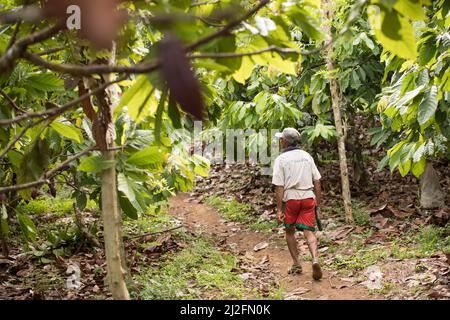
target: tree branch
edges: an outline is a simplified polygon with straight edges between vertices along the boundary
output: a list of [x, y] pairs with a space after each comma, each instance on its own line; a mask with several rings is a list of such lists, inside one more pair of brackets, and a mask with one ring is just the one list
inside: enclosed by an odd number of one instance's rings
[[14, 192], [17, 191], [31, 188], [40, 186], [49, 183], [49, 178], [50, 179], [57, 175], [59, 171], [63, 170], [68, 164], [76, 160], [90, 152], [96, 149], [95, 145], [88, 148], [68, 158], [64, 161], [54, 168], [45, 172], [44, 173], [39, 180], [22, 184], [5, 187], [0, 188], [0, 193], [4, 193], [12, 191]]
[[22, 56], [22, 55], [26, 50], [28, 46], [45, 40], [51, 37], [56, 34], [61, 30], [62, 30], [64, 25], [61, 23], [56, 24], [56, 25], [49, 27], [37, 32], [30, 34], [30, 35], [19, 40], [6, 51], [3, 56], [0, 57], [0, 73], [5, 72], [13, 68], [15, 61]]
[[38, 6], [28, 5], [19, 10], [14, 11], [0, 12], [0, 24], [11, 24], [21, 22], [40, 22], [44, 15], [42, 10]]
[[298, 50], [291, 48], [281, 48], [274, 45], [255, 51], [249, 52], [235, 53], [231, 52], [219, 53], [214, 53], [194, 54], [189, 56], [188, 58], [191, 59], [196, 59], [211, 58], [215, 59], [234, 58], [247, 56], [258, 55], [267, 52], [276, 52], [284, 54], [291, 53], [298, 53]]
[[28, 52], [24, 52], [22, 57], [28, 60], [34, 64], [55, 72], [69, 74], [77, 76], [88, 76], [94, 74], [107, 74], [112, 73], [135, 74], [142, 74], [149, 73], [155, 70], [159, 67], [159, 62], [142, 62], [137, 64], [133, 66], [120, 66], [98, 65], [87, 65], [65, 64], [56, 64], [49, 62], [34, 54]]
[[12, 100], [9, 96], [4, 90], [0, 88], [0, 95], [2, 95], [8, 102], [13, 108], [21, 113], [26, 113], [26, 111], [22, 109], [16, 104], [14, 100]]
[[34, 122], [31, 122], [21, 130], [21, 132], [15, 136], [13, 140], [12, 139], [1, 153], [0, 156], [0, 160], [4, 158], [3, 157], [7, 155], [7, 154], [14, 146], [25, 134], [29, 129], [44, 121], [46, 119], [44, 118], [43, 118], [39, 120], [33, 123]]
[[[88, 65], [62, 64], [56, 64], [49, 62], [34, 54], [26, 52], [22, 56], [34, 64], [55, 72], [69, 74], [77, 76], [86, 76], [94, 74], [107, 74], [112, 73], [135, 74], [144, 74], [149, 73], [159, 68], [160, 65], [158, 61], [152, 62], [139, 63], [133, 66], [119, 66], [97, 65]], [[215, 53], [195, 54], [188, 56], [188, 59], [201, 59], [210, 58], [217, 59], [232, 58], [256, 55], [267, 52], [272, 51], [280, 53], [298, 53], [298, 50], [290, 48], [281, 48], [273, 45], [257, 51], [242, 53]]]
[[230, 31], [239, 25], [244, 21], [248, 19], [262, 8], [269, 3], [269, 0], [261, 0], [259, 4], [249, 11], [244, 15], [238, 19], [231, 22], [221, 29], [206, 36], [189, 45], [185, 48], [186, 52], [190, 52], [203, 45], [217, 38], [221, 37], [225, 35]]
[[57, 48], [52, 48], [38, 53], [37, 55], [39, 56], [43, 56], [48, 55], [59, 52], [66, 49], [66, 47], [55, 47]]
[[115, 80], [105, 83], [82, 96], [73, 100], [62, 106], [57, 108], [52, 108], [44, 111], [38, 112], [26, 113], [11, 119], [0, 119], [0, 126], [6, 126], [28, 119], [43, 117], [47, 117], [56, 116], [61, 114], [69, 110], [78, 104], [91, 96], [96, 94], [104, 90], [111, 85], [115, 83], [121, 82], [127, 78], [127, 76], [122, 76]]
[[18, 33], [22, 23], [21, 21], [20, 21], [16, 23], [16, 25], [15, 29], [6, 49], [6, 51], [12, 47], [16, 41]]

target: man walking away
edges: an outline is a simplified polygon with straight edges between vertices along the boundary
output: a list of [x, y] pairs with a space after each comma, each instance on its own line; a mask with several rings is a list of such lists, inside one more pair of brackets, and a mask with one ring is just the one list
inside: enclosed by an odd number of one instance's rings
[[[288, 247], [294, 263], [289, 271], [290, 274], [299, 274], [303, 271], [298, 258], [298, 254], [297, 242], [295, 238], [295, 233], [296, 229], [303, 232], [306, 238], [308, 246], [312, 256], [312, 262], [313, 276], [314, 280], [320, 280], [322, 277], [322, 272], [319, 261], [317, 239], [314, 233], [315, 229], [315, 209], [317, 209], [317, 214], [320, 218], [320, 203], [321, 191], [320, 182], [321, 176], [310, 154], [300, 149], [299, 145], [300, 141], [300, 134], [295, 128], [285, 128], [282, 133], [276, 133], [275, 137], [280, 138], [280, 142], [283, 149], [282, 154], [277, 157], [274, 164], [273, 177], [272, 182], [275, 186], [277, 209], [277, 218], [280, 223], [284, 223], [286, 234], [286, 238]], [[285, 208], [283, 213], [283, 205], [285, 202]]]

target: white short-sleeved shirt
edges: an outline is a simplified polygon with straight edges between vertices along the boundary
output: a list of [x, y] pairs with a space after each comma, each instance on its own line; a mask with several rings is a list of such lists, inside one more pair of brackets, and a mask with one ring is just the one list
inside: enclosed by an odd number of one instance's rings
[[284, 186], [284, 194], [283, 201], [287, 201], [293, 199], [299, 199], [315, 198], [313, 190], [313, 180], [321, 180], [321, 176], [311, 155], [305, 151], [297, 149], [282, 153], [275, 159], [272, 182], [276, 186]]

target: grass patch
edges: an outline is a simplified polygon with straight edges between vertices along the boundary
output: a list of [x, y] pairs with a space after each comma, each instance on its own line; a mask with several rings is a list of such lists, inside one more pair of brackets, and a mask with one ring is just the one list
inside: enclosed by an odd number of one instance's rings
[[166, 300], [169, 299], [192, 299], [209, 298], [203, 294], [214, 295], [214, 298], [225, 299], [242, 299], [249, 290], [244, 287], [243, 281], [237, 274], [232, 271], [237, 267], [238, 262], [237, 258], [230, 254], [217, 251], [213, 244], [206, 239], [185, 235], [189, 244], [188, 247], [177, 253], [164, 262], [161, 268], [149, 268], [138, 277], [137, 281], [144, 286], [139, 292], [133, 292], [136, 298], [153, 300], [154, 299]]
[[273, 220], [264, 220], [250, 214], [252, 209], [251, 205], [238, 202], [234, 199], [226, 199], [216, 196], [211, 196], [206, 199], [206, 203], [214, 207], [224, 219], [235, 222], [243, 223], [248, 224], [248, 228], [253, 231], [261, 232], [266, 233], [271, 233], [273, 229], [277, 226], [277, 221]]
[[440, 251], [445, 251], [449, 249], [450, 245], [450, 224], [447, 224], [446, 227], [439, 227], [431, 225], [426, 227], [418, 234], [417, 239], [419, 246], [419, 252], [426, 255], [431, 255], [436, 253]]
[[370, 223], [370, 215], [366, 210], [363, 205], [363, 204], [357, 201], [352, 201], [353, 216], [355, 223], [359, 226], [368, 226]]
[[255, 231], [266, 233], [271, 233], [273, 229], [274, 228], [278, 225], [277, 222], [277, 221], [258, 220], [255, 222], [250, 224], [249, 227], [250, 230]]
[[230, 221], [243, 223], [248, 222], [252, 218], [248, 215], [252, 207], [248, 204], [241, 203], [233, 199], [225, 199], [215, 196], [211, 196], [206, 199], [206, 203], [216, 208], [222, 217]]
[[385, 295], [391, 293], [397, 292], [398, 290], [398, 289], [395, 284], [391, 283], [383, 283], [381, 289], [377, 289], [369, 290], [369, 293], [372, 294], [380, 294]]
[[[17, 208], [18, 212], [26, 214], [34, 214], [36, 215], [49, 213], [53, 213], [57, 215], [64, 215], [69, 213], [73, 213], [73, 205], [75, 202], [75, 200], [71, 198], [53, 198], [45, 196], [31, 201], [27, 203], [23, 203], [19, 204]], [[93, 200], [89, 200], [86, 207], [87, 210], [98, 210], [97, 204]]]
[[374, 247], [367, 250], [360, 250], [353, 255], [349, 255], [335, 254], [333, 261], [329, 265], [331, 268], [339, 270], [343, 269], [350, 270], [363, 270], [370, 266], [375, 264], [380, 261], [388, 257], [389, 257], [390, 253], [385, 248], [379, 247]]
[[411, 229], [407, 232], [399, 239], [398, 238], [394, 240], [391, 249], [392, 256], [399, 259], [420, 258], [428, 257], [435, 254], [442, 252], [446, 253], [450, 252], [450, 224], [445, 227], [440, 227], [433, 225], [428, 225], [419, 230], [413, 230]]
[[167, 208], [163, 208], [158, 212], [155, 210], [156, 206], [154, 207], [150, 206], [145, 214], [138, 219], [134, 220], [129, 218], [124, 218], [123, 226], [124, 234], [127, 235], [138, 235], [146, 233], [157, 232], [171, 228], [175, 226], [175, 220], [171, 216], [167, 214]]

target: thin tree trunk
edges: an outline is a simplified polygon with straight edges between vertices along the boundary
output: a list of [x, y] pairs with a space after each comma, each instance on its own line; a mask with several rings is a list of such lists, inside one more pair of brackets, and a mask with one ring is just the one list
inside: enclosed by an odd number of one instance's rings
[[[127, 271], [122, 233], [122, 214], [119, 206], [117, 188], [116, 166], [114, 165], [101, 172], [102, 208], [103, 225], [104, 231], [105, 252], [107, 263], [107, 278], [113, 298], [117, 300], [126, 300], [130, 299], [128, 290], [126, 285]], [[93, 134], [105, 160], [115, 162], [115, 152], [110, 149], [114, 147], [115, 133], [112, 117], [114, 100], [113, 102], [110, 91], [105, 90], [97, 95], [99, 106], [99, 110], [93, 123]], [[115, 49], [113, 49], [112, 56], [110, 64], [114, 64], [115, 58]], [[111, 76], [107, 76], [104, 80], [109, 82]]]
[[6, 237], [3, 233], [0, 227], [0, 237], [2, 249], [2, 254], [5, 258], [9, 257], [9, 251], [7, 242]]
[[[335, 121], [335, 125], [337, 133], [339, 158], [342, 189], [342, 194], [344, 205], [346, 222], [351, 223], [353, 222], [350, 187], [349, 186], [349, 180], [345, 141], [345, 130], [341, 115], [341, 111], [340, 108], [342, 99], [341, 99], [339, 87], [335, 75], [336, 69], [333, 57], [333, 46], [329, 45], [325, 49], [327, 67], [330, 77], [331, 102]], [[332, 39], [331, 30], [331, 26], [333, 14], [332, 3], [330, 0], [322, 0], [322, 4], [325, 18], [324, 29], [326, 37], [325, 42], [326, 44]]]
[[357, 185], [360, 189], [364, 190], [367, 184], [367, 174], [364, 163], [364, 159], [362, 153], [362, 149], [360, 141], [358, 134], [358, 129], [356, 124], [355, 117], [352, 117], [349, 122], [351, 127], [350, 134], [350, 144], [351, 148], [350, 149], [352, 153], [353, 180]]
[[[122, 224], [121, 213], [118, 206], [118, 200], [116, 180], [116, 169], [113, 165], [111, 168], [103, 171], [101, 176], [102, 186], [102, 212], [104, 233], [105, 253], [107, 261], [108, 281], [112, 295], [114, 299], [125, 300], [129, 300], [129, 295], [125, 280], [128, 272], [123, 267], [125, 264], [123, 250], [123, 245], [122, 232], [121, 228]], [[106, 151], [102, 153], [105, 160], [115, 161], [115, 151]]]
[[423, 209], [429, 209], [440, 208], [444, 206], [445, 202], [445, 196], [439, 181], [439, 177], [431, 162], [427, 162], [425, 170], [420, 179], [420, 204]]

